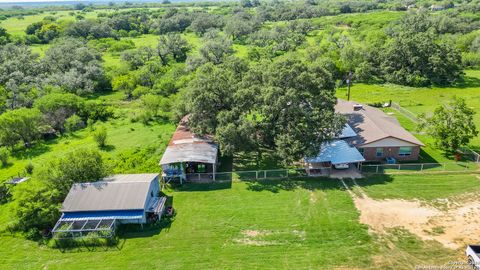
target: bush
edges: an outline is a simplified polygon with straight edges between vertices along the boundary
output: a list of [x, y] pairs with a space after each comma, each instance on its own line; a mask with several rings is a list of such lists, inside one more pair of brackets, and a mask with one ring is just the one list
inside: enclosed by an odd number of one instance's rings
[[93, 133], [93, 137], [98, 146], [101, 147], [101, 148], [106, 146], [107, 132], [106, 128], [102, 126], [102, 127], [97, 128]]
[[6, 166], [8, 164], [8, 160], [10, 156], [10, 150], [6, 147], [0, 147], [0, 161], [2, 165], [2, 166]]
[[26, 165], [25, 166], [25, 171], [26, 173], [31, 175], [33, 173], [34, 167], [33, 163], [31, 161]]
[[85, 125], [81, 118], [77, 115], [75, 114], [70, 117], [66, 119], [65, 124], [65, 130], [70, 133], [75, 131], [84, 127]]

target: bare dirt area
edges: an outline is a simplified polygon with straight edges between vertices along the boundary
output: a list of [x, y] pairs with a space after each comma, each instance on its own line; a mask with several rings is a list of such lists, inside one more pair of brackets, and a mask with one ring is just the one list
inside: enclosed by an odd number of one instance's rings
[[480, 227], [478, 222], [480, 219], [480, 199], [469, 200], [460, 202], [444, 199], [441, 200], [441, 207], [436, 207], [417, 201], [397, 200], [399, 199], [376, 200], [369, 198], [360, 188], [359, 194], [350, 193], [354, 200], [356, 207], [360, 212], [360, 222], [369, 226], [370, 229], [378, 233], [386, 233], [387, 229], [398, 227], [404, 228], [424, 240], [436, 240], [448, 248], [455, 249], [462, 247], [466, 244], [476, 243], [480, 242]]

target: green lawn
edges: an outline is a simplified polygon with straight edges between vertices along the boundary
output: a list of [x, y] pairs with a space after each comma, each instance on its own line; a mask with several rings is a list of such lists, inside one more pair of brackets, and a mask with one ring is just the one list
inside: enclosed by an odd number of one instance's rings
[[[381, 238], [369, 234], [366, 226], [359, 224], [357, 211], [350, 196], [337, 180], [317, 179], [223, 183], [217, 184], [189, 184], [179, 189], [165, 191], [172, 197], [177, 214], [172, 224], [164, 223], [161, 228], [152, 228], [122, 234], [118, 248], [73, 249], [62, 252], [21, 238], [6, 235], [0, 236], [0, 268], [7, 269], [186, 269], [326, 269], [338, 268], [373, 269], [410, 269], [417, 263], [444, 263], [452, 258], [456, 252], [447, 250], [434, 243], [424, 242], [404, 232], [398, 231]], [[398, 182], [407, 182], [410, 192], [417, 192], [411, 187], [417, 184], [400, 175], [389, 184], [394, 188]], [[438, 180], [428, 178], [431, 184]], [[448, 191], [437, 195], [449, 195]], [[432, 191], [438, 187], [433, 185]]]
[[[451, 87], [440, 87], [418, 88], [408, 87], [389, 84], [381, 85], [355, 84], [351, 89], [351, 100], [367, 103], [382, 102], [387, 102], [391, 100], [399, 104], [405, 108], [416, 114], [423, 113], [431, 113], [438, 106], [449, 102], [453, 96], [458, 96], [466, 99], [468, 105], [472, 108], [478, 111], [480, 110], [480, 70], [466, 70], [465, 82]], [[471, 141], [471, 146], [475, 148], [480, 148], [480, 136], [478, 136]], [[346, 98], [346, 88], [341, 88], [337, 90], [337, 96], [341, 98]], [[480, 129], [480, 113], [477, 113], [474, 118], [476, 124]], [[420, 135], [419, 139], [422, 139]]]
[[[417, 199], [425, 201], [430, 201], [439, 198], [443, 198], [460, 195], [464, 193], [475, 192], [480, 191], [480, 180], [477, 174], [457, 174], [447, 175], [441, 175], [377, 175], [356, 181], [369, 196], [375, 199]], [[346, 182], [351, 184], [351, 180]]]

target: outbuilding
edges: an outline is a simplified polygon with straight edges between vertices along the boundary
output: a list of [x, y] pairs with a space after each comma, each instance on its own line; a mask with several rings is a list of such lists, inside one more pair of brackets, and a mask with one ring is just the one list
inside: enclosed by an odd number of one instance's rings
[[108, 177], [96, 182], [78, 183], [73, 185], [62, 205], [61, 212], [63, 213], [52, 231], [54, 235], [61, 236], [58, 238], [69, 238], [85, 236], [93, 232], [97, 235], [101, 235], [110, 237], [114, 232], [116, 224], [144, 224], [150, 221], [158, 220], [161, 216], [165, 206], [166, 198], [159, 196], [160, 192], [160, 188], [158, 178], [158, 174], [126, 174], [124, 175], [115, 175]]
[[207, 178], [215, 180], [215, 176], [218, 159], [218, 145], [214, 143], [212, 137], [207, 135], [201, 136], [193, 133], [188, 126], [188, 116], [185, 116], [180, 122], [169, 143], [160, 161], [163, 173], [162, 177], [168, 181], [179, 178], [180, 182], [187, 180], [193, 180]]

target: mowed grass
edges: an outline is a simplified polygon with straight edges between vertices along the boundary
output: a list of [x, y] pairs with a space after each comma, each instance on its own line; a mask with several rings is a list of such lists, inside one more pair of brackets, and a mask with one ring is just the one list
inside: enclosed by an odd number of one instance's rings
[[[327, 180], [310, 179], [302, 181], [273, 181], [214, 184], [189, 184], [180, 189], [167, 191], [173, 198], [173, 204], [177, 212], [175, 219], [169, 226], [160, 230], [152, 229], [124, 234], [119, 248], [111, 248], [105, 251], [101, 248], [91, 252], [85, 248], [70, 250], [65, 253], [22, 239], [4, 235], [0, 237], [0, 268], [5, 269], [19, 268], [24, 269], [236, 269], [266, 268], [271, 269], [330, 269], [334, 267], [367, 267], [372, 264], [370, 256], [375, 249], [375, 245], [365, 226], [358, 223], [358, 214], [348, 193], [343, 190], [339, 182]], [[276, 193], [268, 190], [273, 184], [280, 187]]]
[[[354, 84], [351, 90], [351, 100], [365, 103], [384, 102], [391, 100], [399, 104], [405, 108], [416, 114], [424, 113], [431, 114], [438, 105], [446, 104], [455, 96], [464, 98], [469, 106], [476, 111], [480, 111], [480, 70], [467, 70], [465, 73], [465, 82], [459, 84], [451, 87], [429, 87], [421, 88], [407, 87], [390, 84], [378, 85], [360, 84]], [[476, 136], [470, 143], [473, 148], [480, 148], [480, 136]], [[346, 99], [346, 88], [341, 88], [337, 90], [337, 97]], [[477, 113], [474, 118], [476, 124], [480, 129], [480, 113]]]
[[[466, 193], [480, 192], [480, 174], [446, 174], [438, 175], [379, 175], [369, 176], [365, 179], [361, 179], [356, 181], [369, 196], [375, 199], [408, 199], [406, 200], [416, 199], [424, 201], [431, 201], [440, 198], [446, 198], [460, 195]], [[351, 180], [346, 182], [352, 184]]]
[[[208, 184], [188, 184], [178, 188], [164, 190], [172, 199], [177, 215], [171, 223], [163, 222], [161, 227], [151, 227], [121, 233], [120, 242], [117, 247], [77, 248], [62, 251], [6, 234], [0, 235], [0, 268], [5, 269], [202, 269], [374, 269], [412, 269], [419, 264], [431, 264], [440, 265], [454, 258], [457, 252], [444, 248], [436, 242], [424, 242], [403, 230], [396, 230], [381, 236], [369, 233], [367, 227], [359, 223], [359, 215], [350, 196], [339, 181], [331, 179], [308, 178], [302, 179], [271, 180]], [[429, 199], [452, 196], [472, 189], [470, 176], [461, 177], [456, 180], [451, 177], [421, 176], [395, 176], [389, 180], [373, 178], [358, 181], [369, 195], [375, 198]], [[459, 188], [446, 188], [450, 185]]]

